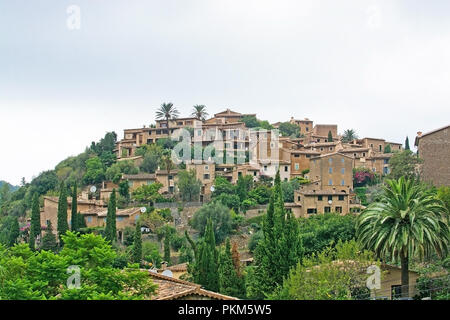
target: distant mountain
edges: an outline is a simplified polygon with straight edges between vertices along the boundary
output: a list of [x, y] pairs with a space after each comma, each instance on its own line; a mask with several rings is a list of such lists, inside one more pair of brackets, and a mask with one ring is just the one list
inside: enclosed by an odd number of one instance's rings
[[18, 186], [14, 186], [7, 182], [2, 180], [0, 180], [0, 188], [5, 184], [9, 185], [10, 189], [10, 191], [14, 191], [18, 189], [19, 188]]

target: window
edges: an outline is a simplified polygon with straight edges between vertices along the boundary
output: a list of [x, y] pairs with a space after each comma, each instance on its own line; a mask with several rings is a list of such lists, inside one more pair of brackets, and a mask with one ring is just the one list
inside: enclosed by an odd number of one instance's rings
[[333, 161], [332, 158], [329, 158], [328, 161], [330, 165]]
[[403, 286], [399, 285], [392, 285], [391, 288], [392, 295], [392, 299], [399, 298], [400, 298], [402, 294], [401, 293], [401, 287]]
[[210, 179], [210, 175], [208, 174], [204, 174], [204, 180], [209, 180]]
[[329, 150], [332, 151], [333, 151], [333, 147], [330, 147]]
[[332, 174], [333, 170], [332, 171], [332, 167], [329, 167], [329, 173]]
[[323, 151], [323, 147], [321, 147], [320, 150]]
[[288, 166], [285, 166], [284, 169], [285, 172], [288, 172]]
[[255, 170], [253, 173], [254, 176], [257, 176], [257, 172]]
[[295, 163], [295, 170], [299, 170], [299, 164], [297, 163]]
[[209, 166], [205, 165], [207, 166], [204, 166], [204, 170], [209, 170]]
[[333, 200], [333, 196], [331, 195], [328, 196], [328, 201], [332, 201]]
[[366, 154], [364, 153], [366, 152], [363, 152], [363, 156], [364, 158]]
[[345, 180], [341, 180], [341, 185], [344, 186], [345, 184]]
[[147, 180], [147, 185], [150, 185], [154, 183], [152, 182], [154, 181], [150, 180], [148, 182]]
[[[344, 164], [345, 163], [345, 159], [343, 158], [341, 158], [341, 163]], [[355, 156], [356, 158], [356, 154], [354, 154]]]
[[301, 196], [298, 196], [297, 198], [297, 202], [298, 200], [300, 203], [301, 199]]
[[170, 174], [168, 177], [169, 180], [172, 180], [173, 178], [172, 174], [171, 176]]
[[124, 218], [122, 217], [117, 217], [117, 221], [120, 221], [118, 222], [123, 221]]
[[317, 213], [317, 209], [315, 208], [308, 208], [307, 210], [307, 214], [316, 214]]
[[284, 178], [284, 181], [287, 182], [288, 180], [288, 178]]
[[344, 195], [339, 195], [338, 198], [339, 201], [344, 201]]
[[341, 170], [341, 174], [345, 174], [345, 168], [342, 168]]
[[264, 166], [264, 171], [267, 171], [267, 166]]
[[342, 213], [342, 207], [337, 206], [336, 208], [335, 206], [335, 211], [338, 213]]
[[333, 183], [332, 179], [329, 179], [328, 185], [333, 185]]
[[135, 218], [135, 222], [136, 221], [138, 220], [140, 215], [138, 214], [136, 214], [134, 218]]
[[306, 158], [310, 158], [312, 156], [308, 154], [307, 153]]
[[295, 158], [299, 158], [300, 155], [299, 154], [295, 154], [294, 156]]
[[322, 201], [323, 200], [323, 196], [321, 195], [318, 196], [318, 201]]
[[87, 222], [90, 223], [92, 222], [92, 217], [87, 217]]
[[326, 213], [330, 213], [331, 211], [331, 207], [324, 207], [324, 212]]
[[197, 130], [197, 134], [198, 136], [202, 136], [202, 130]]

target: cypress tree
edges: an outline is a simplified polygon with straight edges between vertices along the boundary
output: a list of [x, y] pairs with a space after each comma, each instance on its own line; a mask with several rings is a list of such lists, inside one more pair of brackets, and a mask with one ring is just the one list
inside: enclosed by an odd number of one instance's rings
[[31, 214], [30, 235], [30, 236], [29, 242], [31, 250], [35, 248], [35, 241], [37, 236], [41, 234], [40, 215], [39, 197], [37, 193], [33, 194], [32, 203]]
[[14, 217], [12, 222], [11, 229], [8, 236], [8, 246], [13, 246], [16, 242], [17, 244], [17, 238], [19, 237], [20, 233], [20, 229], [19, 225], [18, 218]]
[[71, 226], [71, 230], [74, 231], [78, 231], [80, 227], [80, 221], [79, 221], [81, 217], [80, 216], [78, 213], [77, 208], [77, 185], [75, 182], [72, 193], [72, 197], [71, 216], [72, 216], [71, 221], [72, 225]]
[[110, 197], [108, 205], [107, 217], [106, 221], [105, 234], [105, 238], [113, 243], [116, 239], [116, 192], [114, 188], [113, 191]]
[[61, 245], [62, 241], [62, 240], [61, 236], [65, 234], [69, 229], [67, 218], [67, 211], [68, 207], [67, 198], [67, 190], [66, 186], [64, 182], [61, 183], [58, 204], [57, 226], [58, 237]]
[[409, 138], [407, 135], [405, 142], [405, 150], [410, 150], [409, 139]]
[[167, 232], [164, 241], [164, 259], [167, 263], [169, 265], [171, 264], [171, 260], [170, 243], [170, 236]]
[[47, 229], [45, 234], [42, 239], [42, 250], [51, 251], [56, 252], [57, 248], [57, 244], [56, 237], [53, 232], [53, 228], [50, 220], [47, 225]]
[[329, 131], [328, 134], [328, 142], [333, 142], [333, 137], [331, 131]]
[[265, 219], [263, 221], [263, 238], [259, 243], [255, 251], [255, 266], [252, 292], [251, 297], [263, 299], [269, 294], [273, 292], [277, 286], [282, 284], [283, 278], [288, 275], [290, 268], [294, 266], [301, 261], [303, 254], [303, 249], [299, 233], [298, 223], [292, 213], [285, 210], [281, 186], [280, 174], [278, 170], [275, 180], [275, 183]]
[[142, 259], [142, 241], [141, 230], [141, 226], [139, 222], [137, 222], [134, 237], [132, 256], [133, 262], [138, 263], [140, 264]]
[[203, 285], [206, 289], [214, 291], [218, 291], [219, 287], [218, 274], [218, 254], [216, 246], [213, 227], [211, 218], [208, 218], [207, 224], [204, 235], [204, 238], [202, 239], [197, 247], [198, 252], [196, 256], [197, 258], [194, 269], [194, 278], [196, 283]]
[[242, 278], [240, 278], [235, 268], [232, 255], [230, 242], [227, 237], [225, 248], [220, 252], [219, 257], [218, 273], [219, 287], [219, 292], [226, 295], [242, 297], [244, 294], [244, 283]]

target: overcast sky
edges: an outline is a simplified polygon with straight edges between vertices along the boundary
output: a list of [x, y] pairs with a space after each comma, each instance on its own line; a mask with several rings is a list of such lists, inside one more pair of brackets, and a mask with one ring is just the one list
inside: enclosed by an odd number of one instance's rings
[[[403, 143], [408, 134], [412, 145], [417, 131], [428, 131], [450, 123], [450, 1], [396, 0], [328, 0], [163, 0], [159, 1], [119, 0], [5, 0], [0, 2], [0, 179], [17, 185], [23, 176], [29, 181], [41, 171], [51, 169], [64, 158], [80, 153], [93, 140], [98, 140], [108, 131], [115, 130], [122, 139], [124, 128], [142, 127], [153, 122], [156, 108], [163, 102], [172, 101], [179, 109], [182, 116], [188, 116], [193, 104], [205, 104], [211, 114], [230, 108], [236, 111], [257, 114], [259, 118], [273, 122], [308, 117], [316, 123], [337, 123], [340, 132], [353, 127], [360, 137], [379, 137]], [[66, 12], [70, 4], [80, 8], [80, 28], [77, 29], [76, 11]]]

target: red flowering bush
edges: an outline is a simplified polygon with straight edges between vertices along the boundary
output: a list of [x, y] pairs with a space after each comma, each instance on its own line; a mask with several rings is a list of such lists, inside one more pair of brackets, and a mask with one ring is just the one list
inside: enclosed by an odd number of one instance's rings
[[363, 168], [355, 168], [354, 171], [353, 178], [353, 182], [355, 187], [360, 187], [368, 185], [366, 184], [370, 184], [375, 180], [375, 176], [374, 173], [369, 170], [371, 169]]

